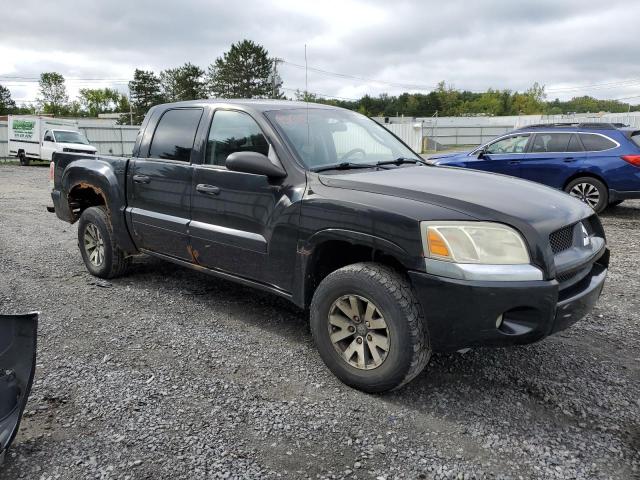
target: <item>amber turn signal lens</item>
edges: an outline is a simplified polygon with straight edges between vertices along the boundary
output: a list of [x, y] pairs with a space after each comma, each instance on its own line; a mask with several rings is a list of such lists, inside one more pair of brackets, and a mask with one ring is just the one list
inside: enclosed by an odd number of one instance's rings
[[450, 257], [450, 255], [446, 242], [442, 236], [435, 229], [429, 228], [428, 231], [428, 240], [429, 250], [431, 254], [440, 256], [445, 257]]

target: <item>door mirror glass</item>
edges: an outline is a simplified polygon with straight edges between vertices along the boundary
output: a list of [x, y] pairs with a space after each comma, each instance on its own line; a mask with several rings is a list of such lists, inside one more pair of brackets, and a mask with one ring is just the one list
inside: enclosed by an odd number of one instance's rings
[[53, 138], [52, 134], [47, 132], [44, 137], [43, 141], [52, 142], [54, 142], [54, 138]]
[[226, 159], [225, 165], [227, 169], [234, 171], [253, 174], [262, 175], [272, 178], [282, 178], [286, 176], [286, 173], [282, 167], [271, 162], [268, 157], [261, 153], [248, 151], [240, 151], [229, 154]]

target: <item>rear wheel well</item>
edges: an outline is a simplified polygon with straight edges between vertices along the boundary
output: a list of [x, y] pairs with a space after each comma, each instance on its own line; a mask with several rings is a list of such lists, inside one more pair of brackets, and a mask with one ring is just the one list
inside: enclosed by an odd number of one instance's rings
[[104, 193], [101, 189], [90, 184], [82, 183], [72, 188], [68, 195], [68, 199], [69, 207], [73, 214], [73, 221], [78, 220], [83, 211], [90, 207], [97, 206], [106, 206], [106, 199]]
[[587, 177], [593, 178], [603, 183], [607, 189], [609, 188], [607, 182], [600, 176], [599, 175], [588, 172], [580, 172], [574, 174], [566, 180], [563, 186], [563, 190], [565, 190], [569, 184], [569, 183], [578, 178]]
[[368, 246], [339, 240], [330, 240], [319, 245], [314, 249], [309, 262], [305, 284], [305, 308], [310, 305], [314, 292], [322, 280], [331, 273], [345, 266], [360, 262], [368, 262], [373, 261], [390, 267], [399, 272], [404, 273], [406, 270], [402, 263], [392, 256]]

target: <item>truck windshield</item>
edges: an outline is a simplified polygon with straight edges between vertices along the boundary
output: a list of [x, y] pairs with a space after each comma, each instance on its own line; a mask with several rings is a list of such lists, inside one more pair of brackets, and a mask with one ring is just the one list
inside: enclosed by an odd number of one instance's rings
[[313, 170], [327, 166], [345, 162], [364, 165], [401, 158], [421, 160], [416, 154], [403, 144], [381, 125], [360, 114], [344, 110], [315, 108], [302, 108], [266, 112], [266, 115], [285, 137], [305, 166]]
[[62, 143], [81, 144], [88, 145], [89, 143], [85, 136], [81, 132], [68, 131], [54, 130], [54, 136], [57, 143]]

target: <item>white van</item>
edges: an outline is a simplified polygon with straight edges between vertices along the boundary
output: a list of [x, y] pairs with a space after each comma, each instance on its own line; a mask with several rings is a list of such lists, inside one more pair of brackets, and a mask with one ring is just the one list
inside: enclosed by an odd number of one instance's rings
[[32, 159], [51, 161], [54, 152], [67, 152], [74, 153], [95, 154], [97, 149], [89, 144], [85, 136], [79, 131], [77, 121], [38, 116], [8, 116], [8, 138], [9, 154], [18, 157], [21, 165], [28, 165]]

